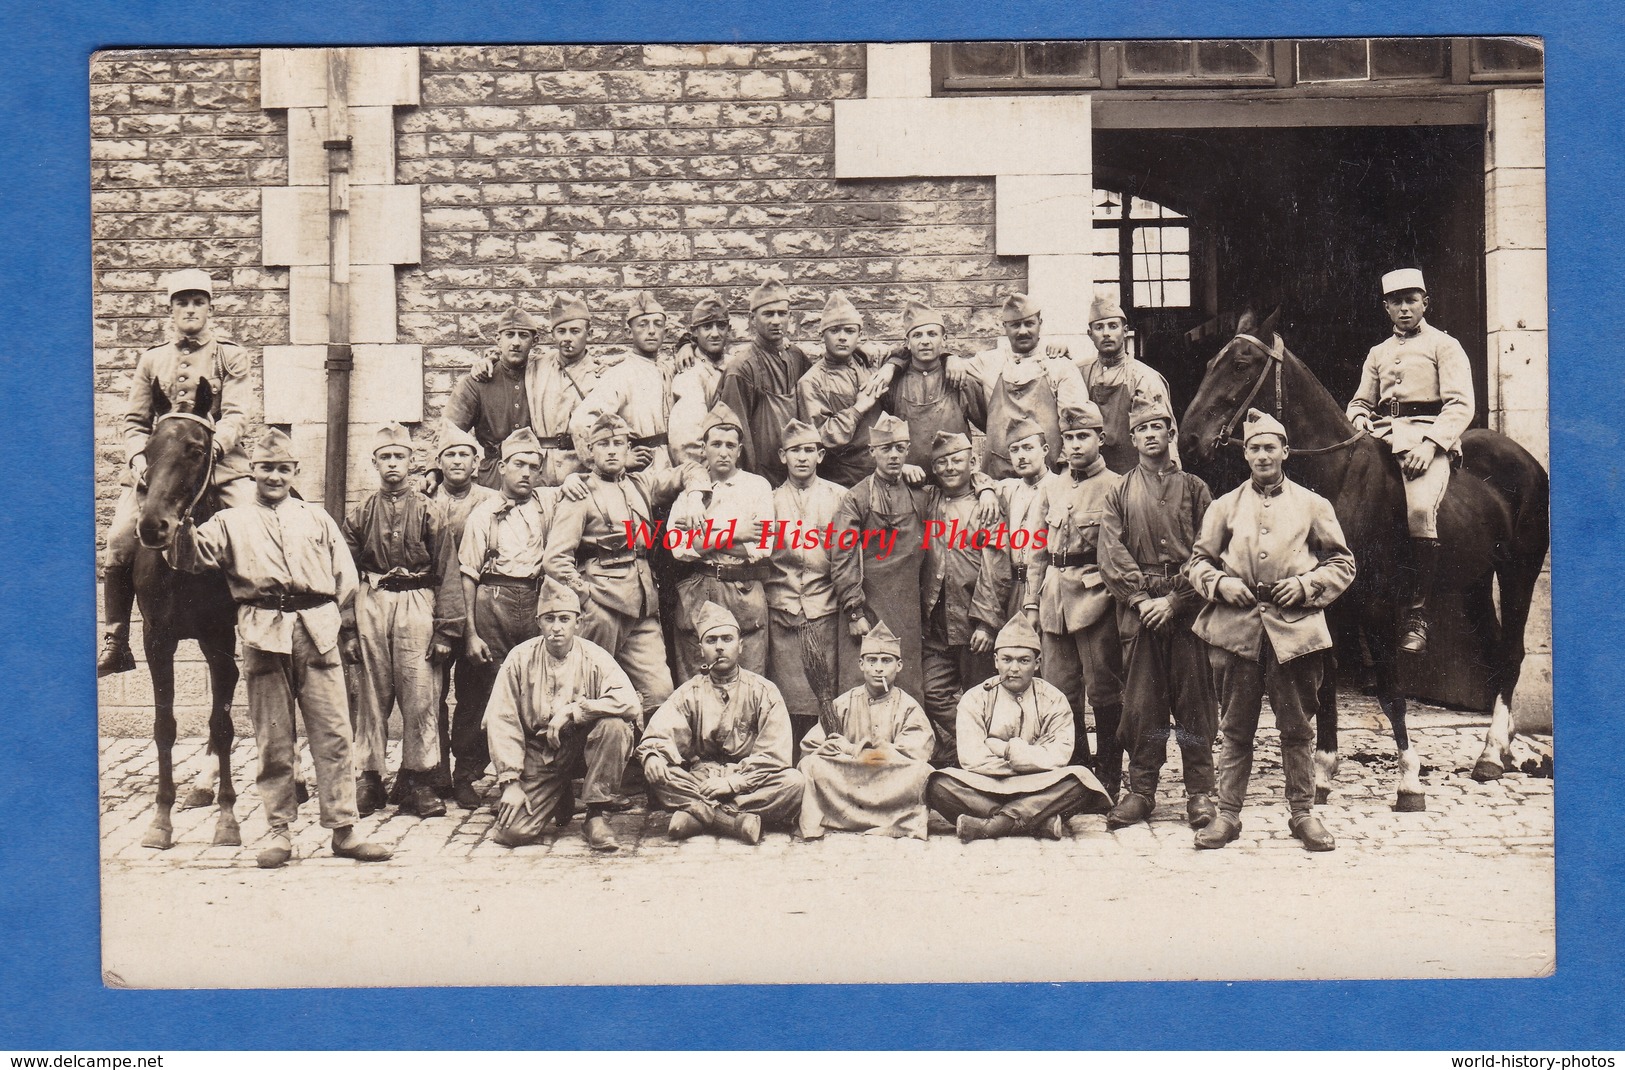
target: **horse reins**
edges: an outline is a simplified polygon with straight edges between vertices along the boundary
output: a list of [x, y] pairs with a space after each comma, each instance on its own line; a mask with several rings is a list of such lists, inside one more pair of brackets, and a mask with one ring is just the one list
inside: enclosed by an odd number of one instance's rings
[[[1217, 446], [1234, 444], [1241, 446], [1245, 443], [1234, 440], [1232, 434], [1242, 421], [1273, 372], [1276, 416], [1280, 419], [1285, 412], [1283, 379], [1284, 345], [1279, 335], [1275, 335], [1275, 345], [1266, 345], [1261, 339], [1249, 334], [1239, 333], [1219, 352], [1220, 359], [1239, 341], [1251, 342], [1269, 356], [1269, 361], [1236, 411], [1223, 427], [1217, 439]], [[1353, 445], [1369, 432], [1357, 428], [1352, 436], [1328, 446], [1313, 448], [1291, 448], [1293, 456], [1314, 456], [1335, 452]]]
[[158, 415], [154, 421], [154, 429], [165, 419], [186, 419], [202, 424], [209, 432], [209, 441], [207, 449], [208, 460], [204, 475], [186, 510], [185, 516], [191, 515], [212, 483], [215, 466], [215, 452], [213, 448], [213, 439], [216, 429], [214, 421], [207, 417], [181, 411], [172, 411]]

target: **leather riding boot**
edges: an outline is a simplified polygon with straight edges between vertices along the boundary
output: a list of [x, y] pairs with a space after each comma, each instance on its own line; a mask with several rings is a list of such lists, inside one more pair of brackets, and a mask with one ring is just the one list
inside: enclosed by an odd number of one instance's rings
[[135, 670], [136, 664], [128, 639], [129, 628], [134, 598], [132, 569], [127, 565], [106, 568], [104, 575], [104, 610], [107, 628], [98, 656], [97, 669], [98, 677]]
[[1402, 630], [1399, 647], [1402, 652], [1413, 654], [1424, 654], [1428, 648], [1428, 632], [1427, 605], [1437, 572], [1441, 544], [1437, 538], [1412, 538], [1411, 543], [1416, 572], [1416, 584]]

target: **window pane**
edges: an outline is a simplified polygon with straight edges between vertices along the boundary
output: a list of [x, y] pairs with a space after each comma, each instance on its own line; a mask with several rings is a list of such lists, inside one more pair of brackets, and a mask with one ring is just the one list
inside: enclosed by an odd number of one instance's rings
[[1121, 195], [1111, 191], [1096, 189], [1093, 210], [1093, 219], [1121, 219]]
[[1160, 228], [1161, 235], [1162, 251], [1170, 253], [1189, 253], [1189, 230], [1182, 226]]
[[1169, 281], [1164, 286], [1164, 307], [1177, 308], [1189, 307], [1191, 303], [1190, 296], [1190, 285], [1188, 281]]
[[1125, 42], [1122, 62], [1126, 73], [1135, 76], [1171, 75], [1188, 76], [1190, 69], [1191, 41], [1174, 41], [1170, 42]]
[[1472, 41], [1472, 60], [1471, 69], [1474, 74], [1489, 73], [1540, 75], [1543, 70], [1543, 51], [1539, 45], [1507, 39], [1485, 38]]
[[1199, 43], [1196, 48], [1197, 74], [1205, 76], [1224, 77], [1265, 76], [1269, 74], [1272, 66], [1268, 41], [1210, 41]]
[[1373, 39], [1370, 43], [1370, 70], [1372, 78], [1440, 78], [1445, 74], [1445, 50], [1443, 41], [1415, 40], [1391, 40]]
[[1098, 77], [1097, 50], [1095, 44], [1078, 42], [1039, 42], [1024, 45], [1025, 74], [1030, 77]]
[[1297, 44], [1298, 80], [1304, 82], [1363, 80], [1368, 76], [1366, 40], [1361, 39], [1302, 41]]
[[952, 75], [959, 77], [1018, 77], [1019, 48], [1015, 43], [978, 42], [953, 44], [950, 49]]

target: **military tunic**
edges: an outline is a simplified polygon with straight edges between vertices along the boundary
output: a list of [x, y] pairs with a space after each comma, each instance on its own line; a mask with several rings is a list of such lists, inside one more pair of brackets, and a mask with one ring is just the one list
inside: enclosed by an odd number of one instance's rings
[[818, 429], [826, 454], [819, 474], [844, 487], [852, 487], [874, 470], [874, 462], [869, 450], [869, 432], [882, 410], [878, 401], [865, 412], [859, 412], [855, 406], [860, 391], [873, 372], [854, 357], [837, 363], [826, 355], [812, 366], [796, 385], [797, 412], [800, 419]]
[[764, 476], [772, 484], [782, 483], [787, 477], [787, 471], [778, 454], [784, 429], [797, 414], [796, 386], [809, 369], [809, 359], [800, 347], [786, 341], [777, 352], [768, 349], [756, 338], [733, 349], [724, 366], [718, 398], [743, 420], [741, 452], [738, 463], [742, 469]]
[[572, 431], [577, 441], [588, 442], [592, 425], [601, 414], [612, 413], [622, 417], [630, 429], [633, 445], [651, 447], [653, 455], [648, 467], [652, 470], [670, 469], [672, 460], [669, 448], [669, 417], [673, 402], [673, 371], [670, 359], [651, 359], [634, 352], [624, 351], [598, 358], [597, 382], [584, 400], [577, 405], [572, 421]]
[[[1158, 371], [1130, 356], [1124, 355], [1115, 360], [1097, 356], [1079, 362], [1080, 371], [1091, 398], [1100, 409], [1104, 420], [1101, 453], [1110, 471], [1123, 474], [1138, 464], [1138, 453], [1132, 442], [1129, 425], [1130, 412], [1137, 397], [1160, 401], [1172, 412], [1171, 401], [1166, 380]], [[1177, 460], [1177, 447], [1171, 447], [1171, 453]]]
[[572, 433], [572, 418], [577, 407], [594, 388], [598, 379], [597, 361], [585, 355], [566, 365], [555, 352], [529, 361], [526, 368], [525, 380], [531, 415], [531, 426], [543, 444], [540, 484], [555, 488], [573, 473], [585, 471], [586, 462], [572, 443], [568, 448], [554, 444]]
[[838, 693], [836, 654], [841, 617], [834, 588], [830, 550], [820, 541], [817, 545], [798, 547], [790, 536], [799, 520], [803, 531], [822, 530], [833, 523], [846, 489], [828, 480], [817, 477], [804, 491], [788, 481], [773, 490], [773, 520], [787, 522], [783, 548], [770, 541], [770, 573], [764, 584], [769, 619], [768, 676], [778, 684], [799, 739]]
[[526, 391], [527, 369], [512, 369], [500, 359], [496, 359], [490, 376], [484, 381], [476, 380], [472, 373], [464, 375], [454, 386], [443, 413], [444, 418], [475, 437], [483, 449], [476, 480], [484, 486], [500, 490], [501, 479], [498, 469], [501, 443], [517, 429], [531, 425], [531, 413]]

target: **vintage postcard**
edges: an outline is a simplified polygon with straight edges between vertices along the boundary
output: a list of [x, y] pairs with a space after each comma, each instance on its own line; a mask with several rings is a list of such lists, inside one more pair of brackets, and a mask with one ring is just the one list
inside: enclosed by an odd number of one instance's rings
[[1538, 977], [1556, 969], [1543, 42], [1530, 38], [1387, 38], [147, 49], [97, 52], [90, 63], [103, 971], [107, 985], [140, 988]]

